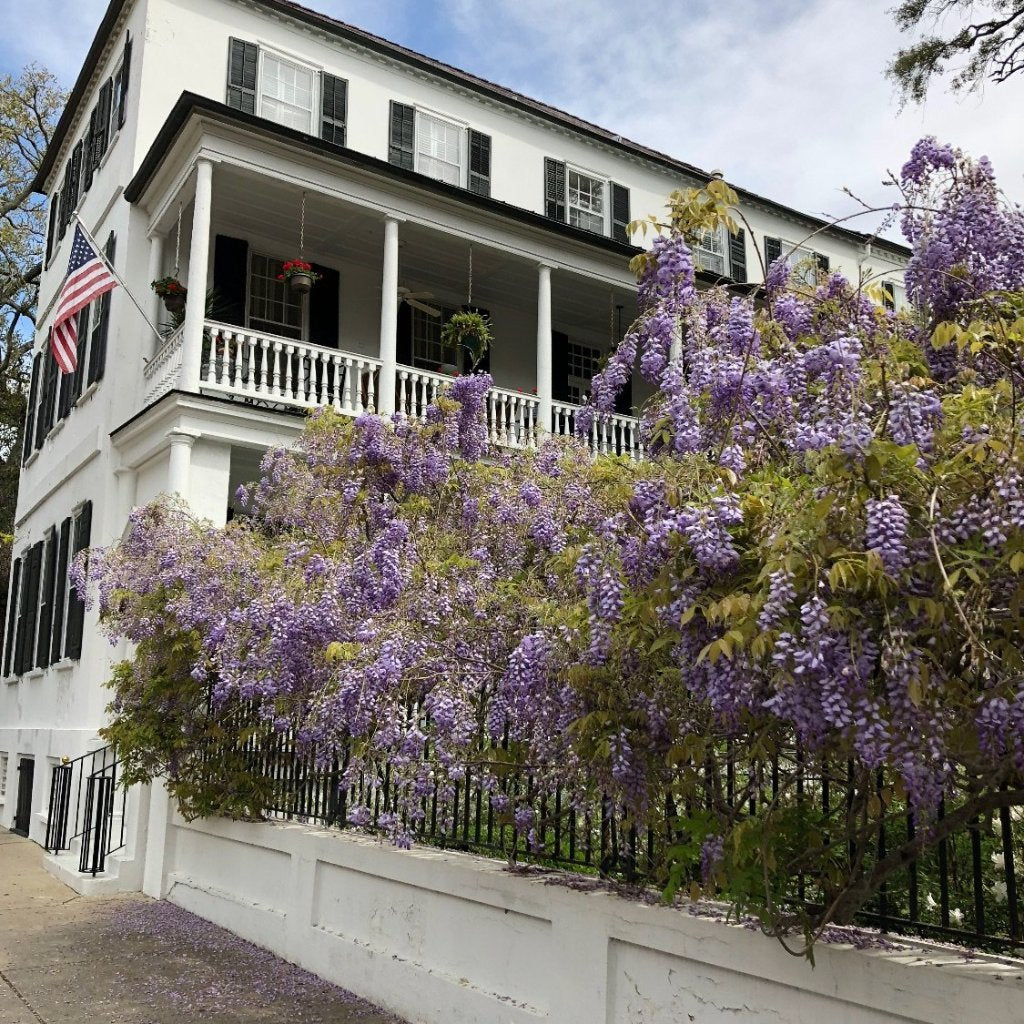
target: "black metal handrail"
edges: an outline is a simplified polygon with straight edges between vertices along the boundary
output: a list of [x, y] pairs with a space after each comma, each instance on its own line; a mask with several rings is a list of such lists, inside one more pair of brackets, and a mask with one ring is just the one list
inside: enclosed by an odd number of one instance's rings
[[[94, 875], [104, 872], [106, 857], [125, 846], [125, 816], [127, 793], [123, 786], [118, 797], [118, 763], [113, 746], [107, 746], [55, 766], [52, 775], [45, 847], [50, 853], [69, 850], [76, 839], [80, 841], [79, 871]], [[115, 827], [114, 818], [120, 811], [120, 827]]]

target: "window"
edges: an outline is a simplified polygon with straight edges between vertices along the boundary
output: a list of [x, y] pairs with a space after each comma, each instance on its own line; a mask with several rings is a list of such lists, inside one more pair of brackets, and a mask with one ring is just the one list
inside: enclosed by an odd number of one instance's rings
[[606, 234], [605, 199], [606, 182], [569, 167], [567, 174], [568, 184], [568, 211], [569, 223], [575, 227], [601, 234]]
[[416, 111], [416, 161], [415, 168], [418, 172], [453, 185], [462, 185], [464, 177], [464, 145], [466, 129], [458, 125], [422, 111]]
[[895, 311], [897, 307], [896, 300], [896, 287], [893, 281], [882, 281], [880, 285], [882, 296], [882, 304], [885, 309], [891, 311]]
[[765, 236], [764, 241], [765, 263], [768, 268], [778, 259], [784, 257], [792, 271], [791, 282], [813, 286], [817, 284], [819, 272], [827, 273], [829, 269], [829, 260], [827, 256], [783, 239]]
[[6, 753], [0, 753], [0, 800], [3, 800], [6, 796], [7, 775], [9, 762], [9, 755]]
[[435, 371], [450, 372], [459, 372], [462, 367], [462, 360], [458, 345], [446, 346], [441, 341], [442, 326], [456, 311], [445, 307], [440, 317], [434, 317], [419, 309], [412, 307], [412, 341], [413, 365], [419, 368]]
[[250, 328], [285, 337], [299, 339], [303, 337], [303, 308], [301, 296], [289, 289], [286, 282], [277, 278], [283, 273], [283, 262], [265, 255], [253, 253], [251, 257], [247, 324]]
[[580, 405], [590, 390], [592, 378], [598, 373], [601, 356], [601, 350], [570, 341], [567, 348], [567, 379], [569, 402]]
[[314, 72], [275, 55], [263, 51], [260, 80], [260, 115], [290, 128], [307, 133], [312, 132], [314, 88]]
[[694, 248], [696, 257], [701, 269], [723, 277], [726, 273], [726, 258], [727, 246], [726, 229], [721, 226], [715, 230], [705, 229], [696, 232]]

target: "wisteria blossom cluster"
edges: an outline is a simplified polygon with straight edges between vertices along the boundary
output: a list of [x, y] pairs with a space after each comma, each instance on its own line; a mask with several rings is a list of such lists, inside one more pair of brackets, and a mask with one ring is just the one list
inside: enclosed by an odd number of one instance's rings
[[[990, 168], [926, 140], [904, 170], [908, 205], [902, 220], [914, 249], [907, 290], [917, 306], [898, 314], [875, 304], [860, 282], [823, 272], [812, 285], [791, 275], [785, 256], [768, 269], [763, 289], [698, 288], [689, 240], [727, 195], [716, 182], [712, 204], [676, 203], [703, 211], [696, 225], [674, 215], [638, 265], [641, 314], [596, 380], [579, 429], [608, 414], [635, 367], [651, 386], [642, 419], [650, 459], [640, 463], [591, 455], [571, 441], [513, 454], [489, 448], [482, 414], [489, 376], [464, 376], [429, 410], [425, 424], [317, 412], [295, 450], [269, 453], [259, 481], [239, 496], [247, 514], [221, 530], [192, 521], [185, 510], [161, 503], [137, 512], [124, 543], [89, 560], [110, 638], [132, 640], [137, 654], [118, 671], [111, 733], [141, 779], [163, 772], [190, 813], [259, 813], [268, 798], [240, 758], [224, 786], [211, 796], [210, 736], [263, 728], [291, 734], [364, 796], [347, 810], [352, 824], [379, 823], [404, 845], [434, 802], [443, 828], [461, 785], [480, 786], [495, 813], [544, 854], [544, 819], [558, 791], [565, 808], [623, 808], [630, 826], [668, 837], [662, 880], [715, 888], [783, 930], [823, 912], [792, 906], [797, 878], [814, 878], [825, 919], [847, 920], [914, 851], [939, 842], [954, 824], [1024, 798], [1024, 662], [1020, 631], [1024, 538], [1020, 389], [1024, 332], [1019, 214], [1000, 203]], [[842, 776], [843, 814], [822, 811], [822, 793]], [[395, 802], [382, 817], [370, 805], [386, 776]], [[888, 817], [902, 830], [885, 851], [873, 846]]]

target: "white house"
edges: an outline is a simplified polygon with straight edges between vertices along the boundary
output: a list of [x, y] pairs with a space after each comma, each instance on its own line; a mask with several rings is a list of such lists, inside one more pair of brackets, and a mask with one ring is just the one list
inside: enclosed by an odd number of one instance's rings
[[[443, 317], [465, 305], [489, 310], [497, 339], [488, 364], [496, 384], [488, 405], [493, 440], [510, 445], [532, 444], [540, 431], [567, 432], [602, 354], [618, 340], [635, 313], [635, 282], [626, 265], [636, 250], [625, 226], [632, 218], [661, 210], [671, 189], [706, 183], [709, 174], [546, 105], [284, 0], [111, 0], [34, 185], [50, 198], [49, 222], [0, 680], [0, 824], [45, 840], [54, 767], [70, 760], [78, 769], [62, 786], [107, 769], [83, 755], [99, 747], [110, 667], [117, 658], [68, 584], [68, 564], [78, 550], [118, 539], [132, 507], [176, 491], [202, 516], [223, 524], [238, 485], [253, 478], [263, 451], [294, 439], [304, 410], [326, 403], [352, 415], [365, 408], [418, 415], [461, 358], [440, 342]], [[758, 282], [764, 264], [813, 235], [791, 258], [840, 269], [853, 279], [870, 266], [898, 303], [904, 248], [841, 229], [740, 189], [748, 230], [735, 237], [707, 237], [702, 281]], [[82, 312], [78, 373], [61, 377], [47, 349], [53, 307], [66, 270], [75, 214], [103, 247], [125, 284]], [[181, 325], [160, 341], [129, 298], [134, 294], [157, 324], [169, 319], [149, 283], [168, 274], [182, 278], [191, 297]], [[641, 456], [633, 409], [636, 394], [591, 439], [596, 448]], [[307, 297], [278, 280], [283, 260], [311, 260], [322, 278]]]

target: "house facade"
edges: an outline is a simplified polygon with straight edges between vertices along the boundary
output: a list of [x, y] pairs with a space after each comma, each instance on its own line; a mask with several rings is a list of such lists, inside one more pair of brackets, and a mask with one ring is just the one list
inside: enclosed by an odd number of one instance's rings
[[[672, 189], [705, 184], [710, 175], [562, 112], [284, 0], [111, 0], [35, 184], [51, 203], [0, 674], [0, 825], [45, 840], [53, 770], [98, 748], [111, 666], [126, 652], [110, 648], [69, 582], [69, 567], [78, 551], [119, 539], [132, 509], [163, 494], [178, 494], [198, 515], [220, 525], [230, 518], [236, 488], [255, 477], [263, 452], [297, 437], [304, 411], [327, 404], [350, 416], [366, 410], [418, 416], [451, 375], [468, 369], [460, 352], [444, 347], [440, 325], [462, 307], [488, 311], [496, 340], [486, 364], [496, 383], [487, 403], [491, 440], [510, 447], [531, 445], [545, 432], [568, 433], [600, 360], [617, 342], [636, 314], [636, 289], [627, 264], [644, 240], [627, 234], [630, 219], [661, 210]], [[737, 236], [707, 236], [698, 252], [702, 283], [755, 287], [766, 265], [786, 252], [800, 274], [829, 266], [856, 280], [868, 270], [881, 279], [887, 300], [901, 304], [904, 248], [835, 227], [739, 189], [746, 229]], [[48, 336], [78, 217], [125, 283], [81, 313], [77, 373], [61, 376], [49, 352]], [[636, 413], [645, 396], [639, 385], [590, 436], [594, 450], [643, 457]], [[181, 279], [191, 297], [181, 315], [168, 312], [149, 285], [164, 276]], [[285, 260], [312, 262], [319, 280], [306, 296], [279, 280]]]

